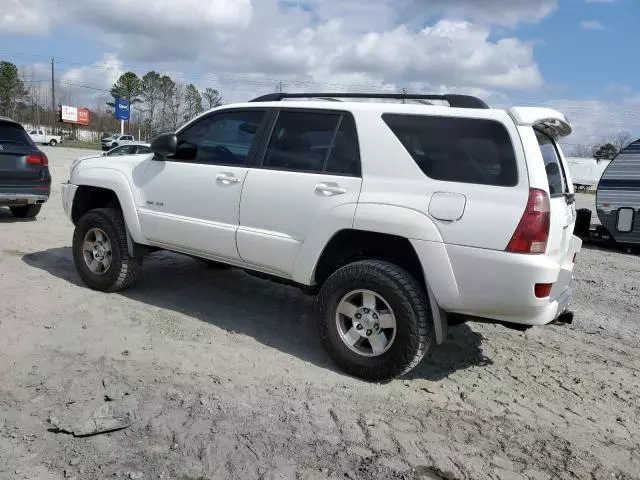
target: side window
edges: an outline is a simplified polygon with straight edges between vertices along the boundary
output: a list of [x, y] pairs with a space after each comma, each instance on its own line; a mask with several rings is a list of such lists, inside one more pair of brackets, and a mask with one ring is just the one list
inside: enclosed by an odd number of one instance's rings
[[536, 130], [536, 134], [544, 162], [549, 185], [549, 191], [551, 195], [559, 195], [568, 192], [568, 188], [559, 156], [553, 141], [550, 137], [543, 133]]
[[31, 130], [30, 132], [29, 130], [29, 135], [33, 135], [37, 134], [36, 130]]
[[323, 172], [340, 175], [360, 175], [359, 152], [353, 119], [349, 116], [338, 113], [319, 113], [299, 111], [282, 111], [279, 115], [272, 134], [265, 156], [263, 166], [268, 168], [304, 172]]
[[309, 172], [322, 172], [326, 158], [331, 148], [333, 138], [341, 116], [340, 114], [332, 114], [286, 111], [279, 113], [266, 153], [263, 166], [276, 169]]
[[359, 146], [355, 123], [352, 117], [347, 115], [343, 115], [341, 121], [340, 126], [336, 134], [332, 149], [326, 163], [325, 172], [338, 175], [361, 176]]
[[418, 115], [384, 114], [383, 119], [399, 140], [425, 175], [435, 180], [498, 186], [514, 186], [518, 183], [517, 166], [514, 148], [507, 130], [501, 123], [492, 120]]
[[44, 132], [42, 131], [38, 131], [39, 136], [40, 135], [44, 135]]
[[245, 165], [255, 141], [257, 133], [265, 115], [265, 111], [230, 111], [211, 115], [199, 121], [178, 135], [178, 149], [173, 159], [179, 161], [187, 161], [206, 164], [237, 165]]
[[137, 154], [144, 154], [151, 153], [151, 151], [149, 147], [144, 146], [141, 146], [137, 147]]

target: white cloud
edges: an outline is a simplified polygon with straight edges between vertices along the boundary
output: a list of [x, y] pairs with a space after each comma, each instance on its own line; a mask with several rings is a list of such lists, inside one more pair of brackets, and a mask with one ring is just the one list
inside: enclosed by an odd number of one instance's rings
[[[0, 13], [0, 32], [32, 34], [44, 32], [51, 24], [68, 29], [90, 30], [93, 42], [103, 42], [107, 51], [112, 51], [93, 65], [72, 67], [59, 76], [61, 90], [74, 104], [95, 107], [109, 98], [108, 90], [122, 72], [130, 69], [142, 73], [151, 68], [163, 72], [182, 72], [182, 79], [203, 88], [209, 86], [219, 88], [227, 101], [242, 100], [275, 90], [280, 80], [287, 91], [329, 90], [394, 91], [405, 88], [412, 92], [451, 92], [473, 94], [486, 99], [492, 106], [509, 106], [512, 102], [510, 96], [522, 96], [522, 90], [533, 91], [545, 83], [535, 60], [533, 45], [510, 35], [495, 36], [496, 28], [541, 21], [557, 8], [557, 0], [376, 0], [136, 0], [1, 0], [13, 7]], [[627, 90], [618, 102], [556, 100], [548, 104], [568, 114], [574, 126], [574, 135], [566, 141], [573, 143], [593, 143], [620, 130], [630, 130], [640, 136], [640, 126], [629, 99], [634, 96]], [[20, 19], [27, 28], [7, 30], [8, 19]], [[585, 22], [586, 28], [604, 28], [598, 24]], [[607, 0], [585, 0], [589, 3], [603, 3]], [[127, 15], [112, 15], [107, 12], [127, 12]]]
[[57, 78], [58, 101], [61, 103], [87, 107], [104, 106], [106, 100], [111, 98], [108, 91], [125, 70], [121, 61], [116, 54], [106, 53], [101, 60], [91, 65], [76, 67], [67, 70]]
[[592, 21], [582, 21], [581, 23], [581, 27], [586, 30], [597, 30], [601, 31], [606, 30], [605, 26], [601, 23], [598, 21], [590, 20]]
[[0, 8], [0, 33], [7, 35], [44, 35], [48, 33], [50, 27], [51, 13], [40, 0], [2, 0], [2, 4]]
[[640, 102], [640, 98], [629, 97], [615, 102], [607, 102], [596, 100], [554, 100], [546, 103], [546, 106], [562, 111], [567, 117], [573, 126], [573, 134], [562, 141], [571, 144], [579, 144], [594, 145], [622, 131], [630, 132], [634, 140], [640, 137], [640, 117], [637, 113]]
[[311, 9], [321, 21], [336, 18], [360, 19], [362, 24], [371, 25], [375, 22], [378, 25], [405, 23], [423, 24], [435, 16], [444, 16], [450, 18], [463, 19], [490, 25], [513, 26], [521, 22], [534, 23], [540, 21], [557, 8], [557, 0], [481, 0], [381, 0], [373, 1], [351, 0], [298, 0], [287, 3]]

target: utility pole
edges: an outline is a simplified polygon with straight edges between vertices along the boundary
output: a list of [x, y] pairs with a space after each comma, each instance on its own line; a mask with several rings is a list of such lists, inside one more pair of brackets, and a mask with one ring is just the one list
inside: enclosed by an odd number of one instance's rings
[[[402, 91], [403, 95], [406, 95], [407, 93], [407, 92], [406, 88], [403, 88]], [[403, 98], [402, 101], [403, 104], [405, 104], [405, 98]]]
[[278, 85], [278, 89], [279, 93], [282, 93], [283, 91], [283, 83], [280, 81]]
[[55, 91], [55, 69], [54, 58], [52, 58], [51, 63], [51, 82], [52, 104], [52, 123], [51, 127], [52, 127], [51, 133], [54, 134], [55, 132], [56, 120], [57, 112], [56, 108]]

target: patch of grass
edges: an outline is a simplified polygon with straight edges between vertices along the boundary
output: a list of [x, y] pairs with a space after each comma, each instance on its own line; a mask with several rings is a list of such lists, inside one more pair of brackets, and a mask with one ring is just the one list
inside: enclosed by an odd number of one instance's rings
[[61, 145], [65, 147], [72, 148], [80, 148], [97, 150], [101, 150], [101, 143], [97, 142], [77, 141], [75, 140], [64, 140]]

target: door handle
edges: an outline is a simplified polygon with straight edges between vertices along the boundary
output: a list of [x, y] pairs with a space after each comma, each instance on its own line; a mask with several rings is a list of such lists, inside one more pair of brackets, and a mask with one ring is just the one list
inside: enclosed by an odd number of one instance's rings
[[229, 173], [221, 173], [216, 176], [216, 181], [219, 183], [225, 184], [226, 185], [239, 183], [241, 180], [241, 178], [235, 177], [233, 174]]
[[321, 193], [327, 196], [338, 195], [347, 193], [347, 189], [340, 187], [336, 184], [319, 183], [321, 184], [316, 185], [315, 190], [316, 192]]

